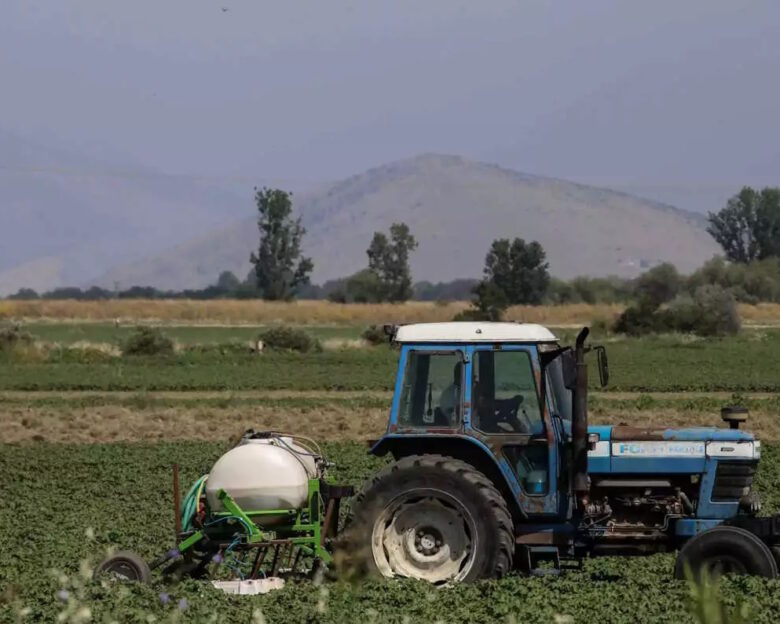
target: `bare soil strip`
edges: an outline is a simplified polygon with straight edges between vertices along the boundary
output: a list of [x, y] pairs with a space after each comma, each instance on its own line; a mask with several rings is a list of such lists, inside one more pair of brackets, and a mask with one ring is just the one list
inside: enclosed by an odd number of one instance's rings
[[[137, 409], [118, 405], [107, 405], [72, 408], [65, 406], [32, 407], [26, 406], [0, 405], [0, 443], [20, 443], [51, 442], [63, 443], [146, 442], [177, 440], [228, 440], [246, 429], [273, 430], [307, 435], [319, 440], [365, 440], [378, 437], [386, 430], [387, 408], [353, 409], [324, 404], [316, 407], [298, 408], [276, 408], [257, 405], [223, 408], [201, 407], [153, 407]], [[723, 426], [718, 413], [670, 409], [644, 410], [607, 408], [592, 414], [591, 422], [602, 424], [629, 424], [637, 426], [679, 427], [684, 426]], [[775, 414], [760, 410], [753, 410], [746, 428], [769, 440], [780, 440], [780, 421]]]
[[258, 406], [237, 409], [155, 408], [137, 410], [119, 406], [107, 405], [75, 409], [61, 408], [0, 407], [0, 443], [50, 442], [67, 443], [85, 443], [187, 440], [227, 440], [248, 429], [271, 430], [307, 435], [319, 440], [360, 440], [378, 437], [385, 430], [388, 411], [381, 409], [350, 410], [328, 407], [317, 409], [270, 409]]

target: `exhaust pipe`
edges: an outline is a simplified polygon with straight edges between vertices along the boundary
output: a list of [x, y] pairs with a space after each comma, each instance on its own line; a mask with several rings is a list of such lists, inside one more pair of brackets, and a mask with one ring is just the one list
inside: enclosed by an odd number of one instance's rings
[[589, 334], [589, 328], [585, 327], [578, 334], [575, 344], [575, 359], [576, 381], [574, 393], [572, 425], [573, 453], [573, 469], [574, 473], [573, 488], [576, 498], [579, 502], [589, 492], [588, 471], [588, 412], [588, 370], [585, 358], [586, 350], [584, 344]]

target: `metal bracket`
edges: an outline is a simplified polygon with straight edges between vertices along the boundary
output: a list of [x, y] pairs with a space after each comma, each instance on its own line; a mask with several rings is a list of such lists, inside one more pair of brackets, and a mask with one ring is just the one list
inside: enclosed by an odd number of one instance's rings
[[218, 498], [228, 512], [244, 521], [249, 531], [249, 535], [247, 535], [247, 542], [252, 543], [264, 540], [264, 535], [251, 519], [237, 504], [234, 500], [224, 489], [220, 489], [218, 493]]

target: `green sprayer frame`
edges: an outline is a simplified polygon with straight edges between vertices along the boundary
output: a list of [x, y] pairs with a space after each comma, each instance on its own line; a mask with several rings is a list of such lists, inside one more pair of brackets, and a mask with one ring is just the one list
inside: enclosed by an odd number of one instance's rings
[[[319, 479], [308, 479], [308, 504], [300, 509], [243, 510], [226, 491], [220, 490], [217, 495], [225, 511], [213, 512], [195, 530], [177, 533], [178, 546], [153, 563], [153, 568], [180, 557], [191, 560], [198, 549], [207, 553], [222, 554], [228, 549], [245, 553], [252, 549], [257, 549], [250, 578], [256, 578], [269, 552], [273, 553], [271, 572], [275, 575], [283, 558], [287, 557], [286, 568], [294, 571], [302, 557], [309, 557], [328, 565], [332, 560], [332, 556], [325, 547], [325, 536], [335, 535], [341, 497], [352, 495], [352, 488], [333, 486]], [[273, 523], [262, 521], [273, 518]]]

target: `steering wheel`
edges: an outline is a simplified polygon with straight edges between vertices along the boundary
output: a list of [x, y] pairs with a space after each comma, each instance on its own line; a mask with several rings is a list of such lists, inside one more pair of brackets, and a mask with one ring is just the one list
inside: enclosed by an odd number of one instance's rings
[[523, 410], [523, 417], [526, 422], [522, 422], [519, 416], [521, 406], [524, 400], [523, 395], [516, 395], [508, 399], [496, 400], [494, 404], [494, 415], [496, 423], [506, 423], [511, 427], [514, 432], [530, 432], [530, 425], [527, 416]]

